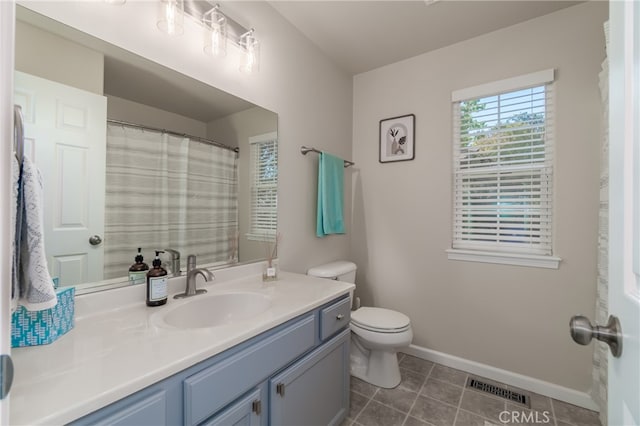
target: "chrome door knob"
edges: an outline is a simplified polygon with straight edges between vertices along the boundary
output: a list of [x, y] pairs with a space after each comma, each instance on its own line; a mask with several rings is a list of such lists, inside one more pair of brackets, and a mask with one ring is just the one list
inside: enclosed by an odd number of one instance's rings
[[89, 243], [94, 246], [99, 245], [102, 243], [102, 238], [98, 235], [94, 235], [89, 238]]
[[576, 343], [583, 345], [589, 344], [593, 338], [601, 341], [607, 343], [614, 357], [620, 357], [622, 350], [622, 335], [620, 323], [617, 317], [610, 315], [606, 326], [593, 326], [587, 317], [580, 315], [576, 315], [570, 319], [570, 330], [571, 336]]

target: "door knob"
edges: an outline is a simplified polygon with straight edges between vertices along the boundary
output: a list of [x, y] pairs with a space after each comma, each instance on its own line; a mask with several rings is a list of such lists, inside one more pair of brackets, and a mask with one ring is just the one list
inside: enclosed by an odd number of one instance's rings
[[98, 235], [94, 235], [89, 238], [89, 243], [94, 246], [99, 245], [102, 243], [102, 238]]
[[570, 319], [570, 330], [571, 336], [576, 343], [583, 345], [587, 345], [594, 338], [608, 344], [613, 356], [617, 358], [622, 354], [622, 335], [620, 323], [617, 317], [610, 315], [606, 326], [593, 326], [587, 317], [580, 315], [576, 315]]

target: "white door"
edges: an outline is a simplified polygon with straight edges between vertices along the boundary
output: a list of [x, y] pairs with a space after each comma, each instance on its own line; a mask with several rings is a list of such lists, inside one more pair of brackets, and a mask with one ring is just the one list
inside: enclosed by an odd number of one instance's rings
[[42, 174], [44, 182], [44, 212], [45, 244], [51, 277], [58, 277], [59, 285], [73, 285], [79, 283], [99, 281], [103, 279], [103, 244], [91, 239], [94, 235], [102, 238], [104, 231], [105, 172], [106, 152], [106, 98], [102, 96], [24, 73], [16, 71], [14, 79], [14, 102], [22, 107], [25, 131], [25, 154], [35, 162]]
[[609, 355], [608, 412], [608, 422], [610, 426], [626, 425], [640, 425], [640, 351], [639, 347], [640, 329], [640, 100], [640, 3], [636, 1], [610, 1], [610, 183], [609, 312], [619, 318], [623, 335], [621, 356], [617, 359]]
[[[11, 282], [12, 234], [10, 230], [11, 180], [9, 171], [13, 152], [12, 145], [9, 141], [13, 141], [13, 106], [12, 102], [13, 86], [14, 48], [15, 4], [13, 0], [8, 1], [0, 1], [0, 140], [6, 143], [0, 143], [0, 284], [0, 338], [0, 358], [8, 360], [11, 352], [10, 339], [11, 325], [10, 308], [11, 286], [5, 284]], [[0, 424], [4, 425], [9, 424], [9, 397], [0, 398]], [[7, 370], [1, 366], [3, 379], [7, 376]]]

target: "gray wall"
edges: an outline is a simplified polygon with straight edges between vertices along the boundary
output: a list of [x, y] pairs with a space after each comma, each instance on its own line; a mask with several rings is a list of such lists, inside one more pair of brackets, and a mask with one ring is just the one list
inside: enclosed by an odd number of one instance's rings
[[103, 91], [104, 71], [104, 56], [100, 53], [45, 31], [23, 22], [17, 21], [16, 26], [15, 68], [19, 71], [102, 95]]
[[239, 240], [239, 258], [241, 262], [249, 260], [262, 259], [266, 257], [266, 251], [265, 242], [248, 240], [246, 235], [249, 230], [251, 210], [250, 204], [251, 200], [250, 191], [250, 156], [249, 137], [260, 135], [277, 131], [277, 114], [259, 107], [254, 107], [209, 123], [207, 129], [208, 134], [217, 141], [240, 148], [238, 162], [239, 171], [238, 182]]
[[[359, 266], [356, 291], [366, 303], [404, 311], [412, 320], [417, 345], [585, 392], [590, 388], [592, 350], [572, 343], [568, 331], [569, 318], [576, 313], [594, 316], [599, 192], [600, 107], [598, 77], [604, 54], [603, 22], [607, 19], [607, 2], [589, 2], [354, 77], [353, 157], [360, 171], [354, 176], [351, 257]], [[563, 259], [558, 270], [541, 269], [446, 260], [445, 250], [451, 246], [452, 212], [452, 142], [451, 91], [549, 68], [556, 68], [555, 209], [555, 254]], [[409, 113], [416, 114], [416, 157], [413, 161], [382, 164], [378, 163], [378, 120]]]
[[207, 136], [207, 124], [204, 122], [160, 109], [107, 94], [108, 101], [107, 106], [107, 115], [108, 119], [118, 120], [161, 129], [169, 129], [175, 132], [206, 138]]

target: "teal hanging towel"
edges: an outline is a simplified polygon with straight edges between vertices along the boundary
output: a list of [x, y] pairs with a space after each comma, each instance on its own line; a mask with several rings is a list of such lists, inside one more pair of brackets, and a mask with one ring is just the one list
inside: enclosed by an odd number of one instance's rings
[[331, 234], [345, 234], [343, 211], [344, 187], [344, 160], [338, 157], [322, 152], [319, 157], [318, 179], [317, 224], [316, 234], [319, 238]]

